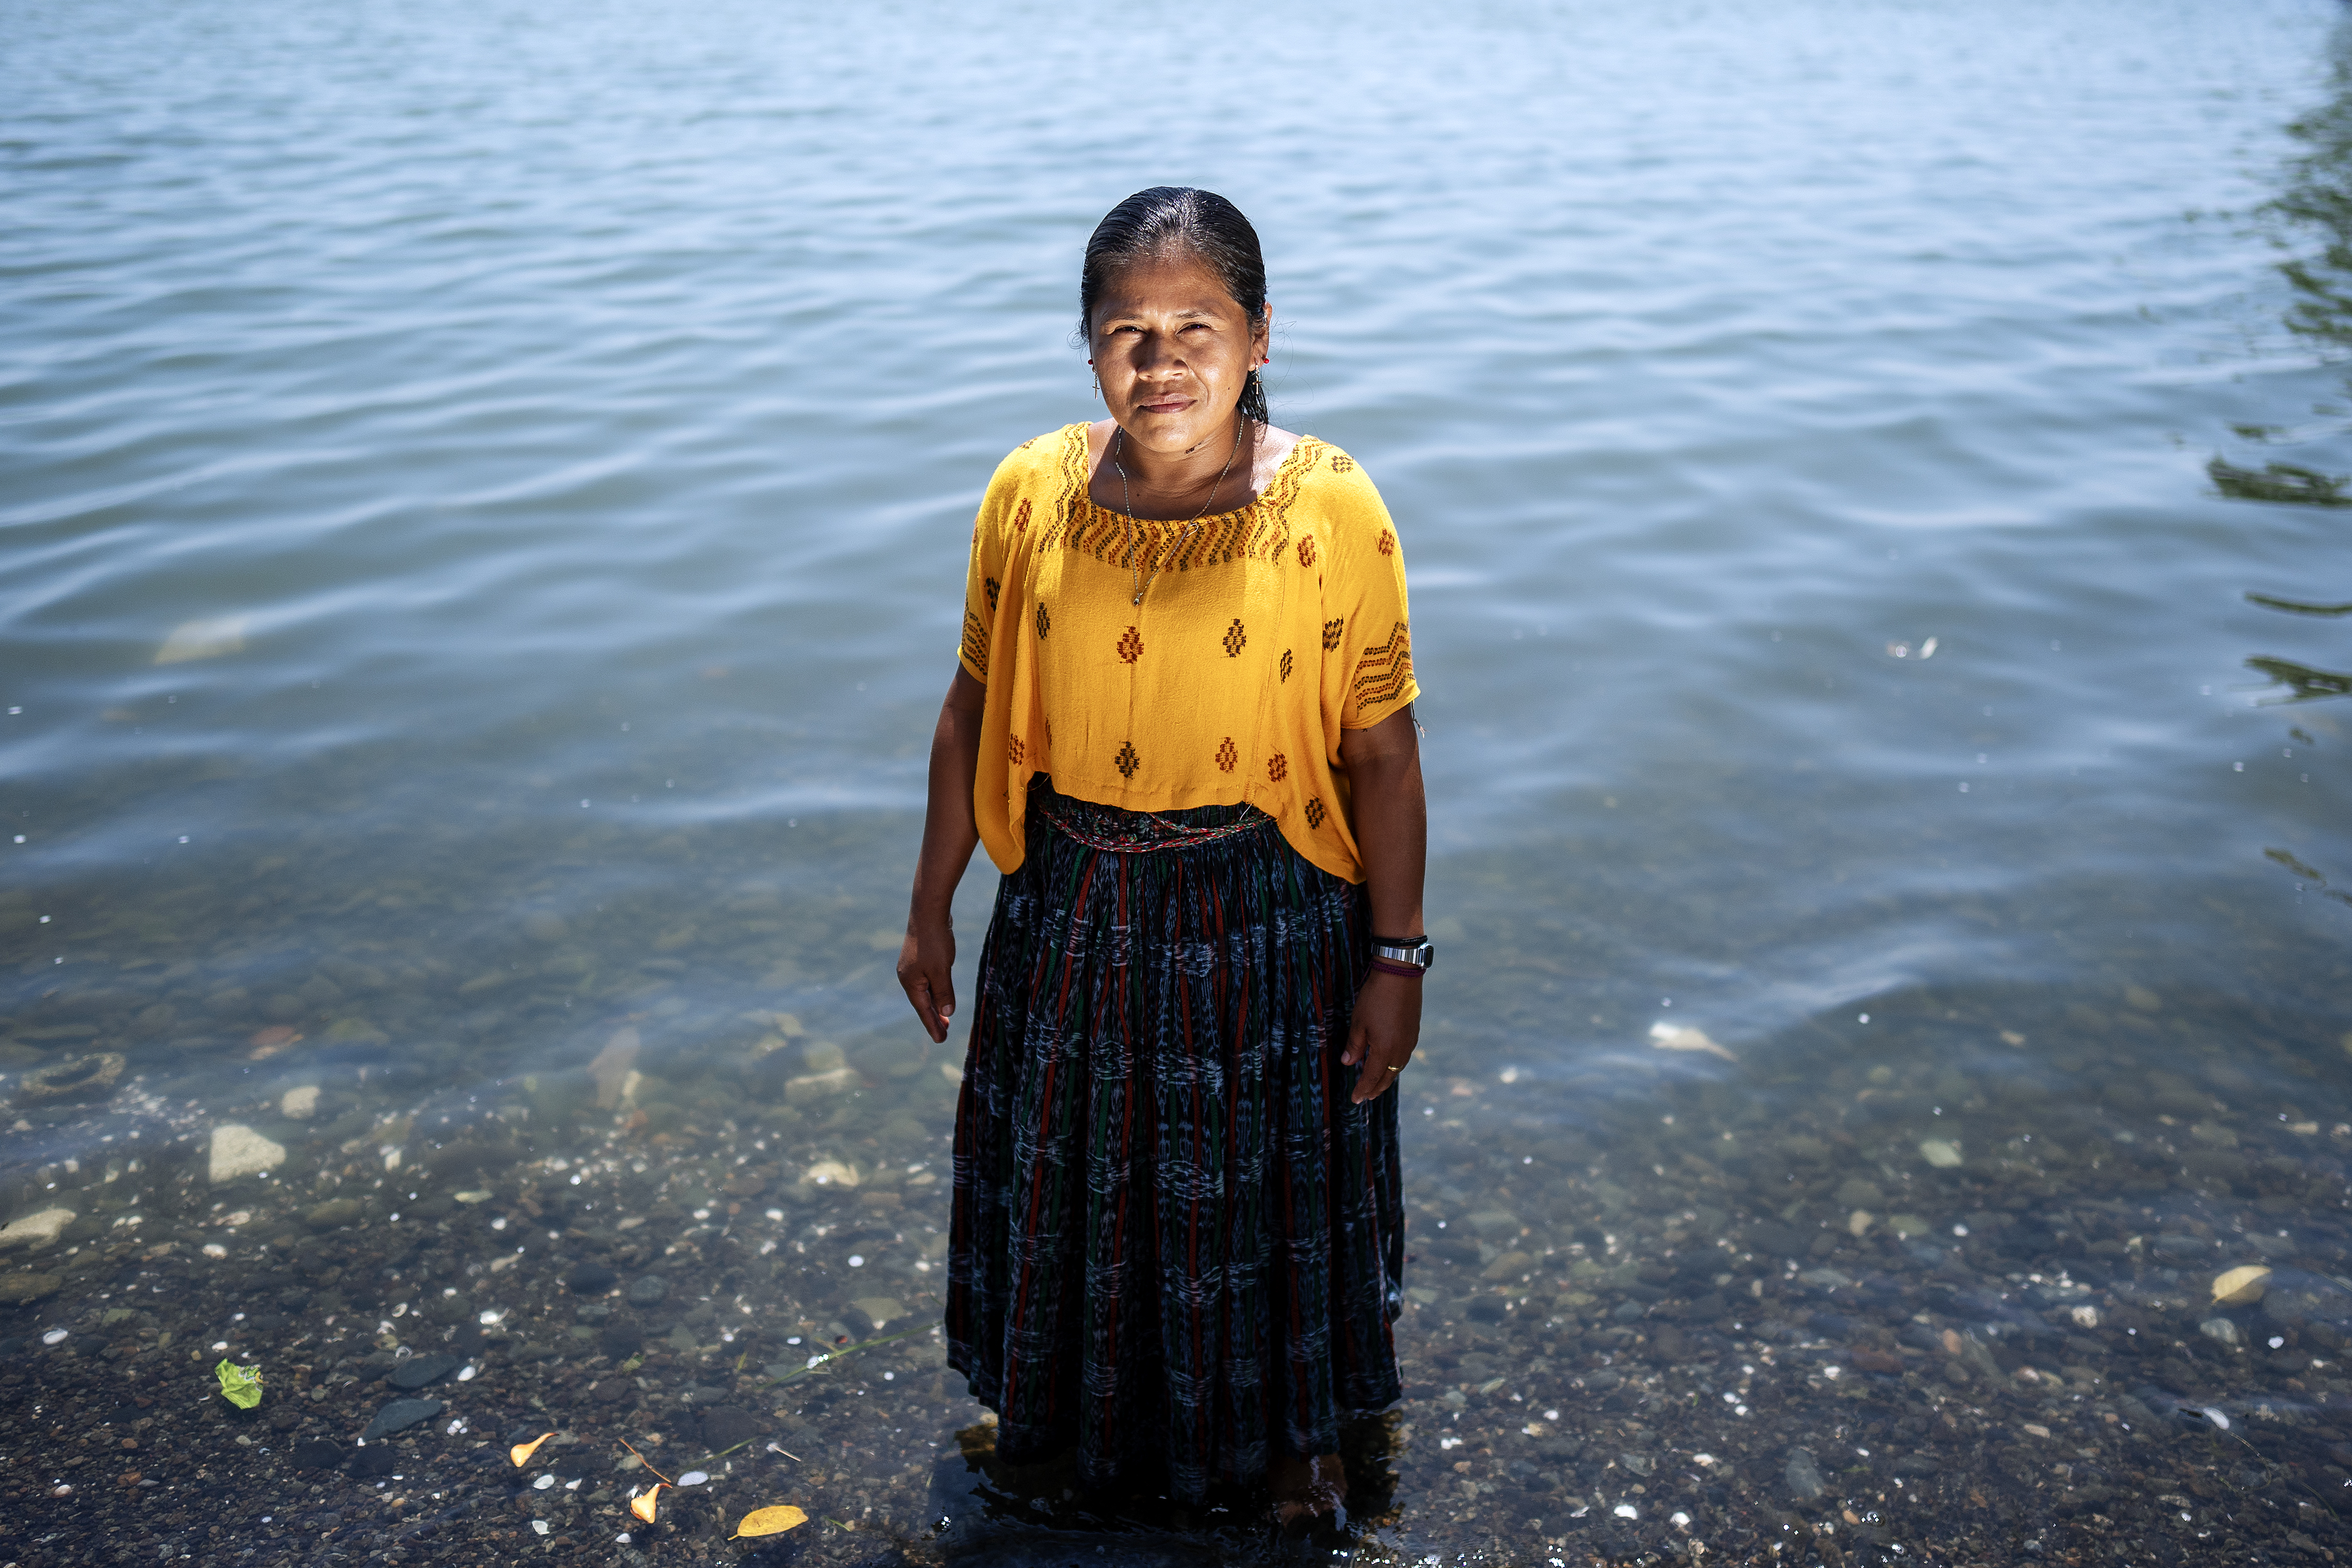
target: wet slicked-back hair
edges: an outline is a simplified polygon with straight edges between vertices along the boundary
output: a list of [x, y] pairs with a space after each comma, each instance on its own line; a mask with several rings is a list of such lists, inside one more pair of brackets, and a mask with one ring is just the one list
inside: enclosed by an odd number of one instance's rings
[[[1254, 325], [1263, 317], [1266, 298], [1265, 269], [1258, 236], [1245, 216], [1224, 197], [1198, 188], [1164, 186], [1139, 191], [1118, 204], [1099, 222], [1086, 246], [1081, 279], [1081, 335], [1091, 341], [1092, 315], [1114, 271], [1131, 261], [1182, 251], [1191, 253], [1211, 267]], [[1237, 409], [1244, 418], [1269, 423], [1264, 384], [1256, 367], [1249, 369]]]

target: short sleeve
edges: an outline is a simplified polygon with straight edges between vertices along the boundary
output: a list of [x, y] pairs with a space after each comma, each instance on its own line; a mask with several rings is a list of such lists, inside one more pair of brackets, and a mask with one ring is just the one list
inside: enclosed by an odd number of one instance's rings
[[1326, 601], [1339, 612], [1346, 648], [1351, 661], [1340, 716], [1343, 729], [1363, 729], [1377, 726], [1419, 696], [1412, 654], [1406, 578], [1398, 532], [1372, 485], [1358, 472], [1354, 476], [1353, 494], [1334, 534], [1334, 581], [1327, 585]]
[[[1009, 459], [992, 479], [975, 520], [968, 567], [960, 657], [961, 666], [983, 685], [987, 683], [992, 636], [1004, 584], [1008, 555], [1006, 515], [1020, 487]], [[1027, 502], [1019, 503], [1025, 516]]]

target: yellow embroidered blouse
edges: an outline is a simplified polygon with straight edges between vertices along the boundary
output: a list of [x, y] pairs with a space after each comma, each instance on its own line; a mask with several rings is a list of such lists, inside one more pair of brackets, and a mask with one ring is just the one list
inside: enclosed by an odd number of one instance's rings
[[[1008, 874], [1022, 863], [1029, 780], [1048, 773], [1059, 792], [1130, 811], [1247, 802], [1267, 812], [1304, 859], [1350, 882], [1363, 881], [1339, 745], [1342, 729], [1371, 727], [1418, 697], [1411, 660], [1405, 576], [1396, 530], [1373, 484], [1344, 452], [1303, 436], [1257, 498], [1242, 509], [1201, 519], [1180, 555], [1187, 523], [1131, 519], [1089, 500], [1087, 426], [1075, 423], [1023, 444], [999, 465], [979, 509], [971, 555], [960, 661], [987, 689], [973, 801], [982, 839], [996, 866]], [[1137, 569], [1149, 581], [1140, 608], [1133, 603]]]

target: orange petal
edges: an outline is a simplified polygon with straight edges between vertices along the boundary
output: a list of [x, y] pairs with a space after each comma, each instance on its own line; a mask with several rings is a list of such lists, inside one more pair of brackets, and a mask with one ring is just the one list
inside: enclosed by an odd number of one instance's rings
[[735, 1532], [735, 1537], [755, 1537], [782, 1533], [806, 1522], [808, 1515], [797, 1506], [779, 1505], [755, 1510], [740, 1521]]
[[655, 1522], [657, 1496], [663, 1483], [657, 1483], [654, 1488], [633, 1500], [630, 1505], [630, 1511], [638, 1519], [648, 1523]]
[[526, 1444], [516, 1445], [510, 1450], [510, 1458], [515, 1467], [521, 1468], [527, 1465], [537, 1449], [556, 1433], [551, 1431]]

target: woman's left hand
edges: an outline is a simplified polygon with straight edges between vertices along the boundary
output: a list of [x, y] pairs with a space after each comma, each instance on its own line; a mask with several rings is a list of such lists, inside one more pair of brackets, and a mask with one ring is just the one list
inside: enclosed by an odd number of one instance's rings
[[1417, 1044], [1421, 1018], [1423, 981], [1374, 970], [1357, 996], [1348, 1042], [1341, 1061], [1361, 1068], [1351, 1102], [1362, 1104], [1391, 1090], [1407, 1066]]

